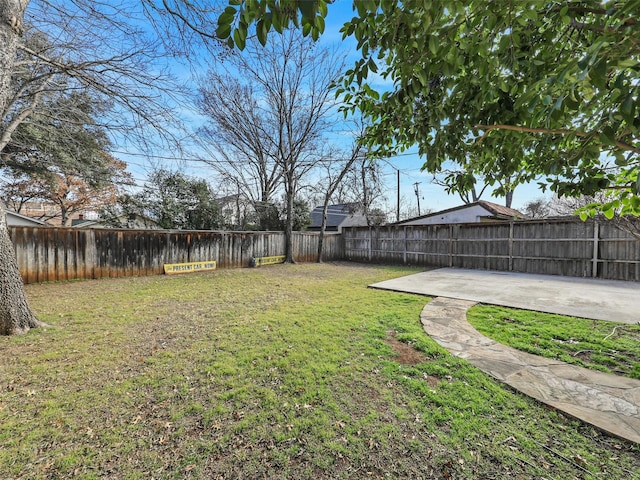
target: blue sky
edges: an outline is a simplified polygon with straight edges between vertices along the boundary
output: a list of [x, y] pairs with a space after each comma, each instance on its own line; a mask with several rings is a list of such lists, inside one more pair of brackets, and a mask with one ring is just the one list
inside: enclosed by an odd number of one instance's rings
[[[381, 162], [382, 178], [386, 200], [384, 207], [391, 214], [388, 220], [395, 220], [398, 171], [400, 172], [401, 211], [417, 214], [417, 202], [414, 186], [417, 182], [419, 190], [421, 213], [428, 211], [437, 211], [458, 205], [462, 202], [457, 195], [447, 195], [444, 188], [433, 183], [431, 174], [421, 171], [424, 160], [417, 155], [415, 148]], [[148, 172], [153, 168], [162, 167], [174, 170], [182, 167], [189, 174], [206, 179], [216, 186], [216, 179], [210, 167], [185, 155], [166, 149], [156, 149], [152, 155], [142, 154], [137, 146], [128, 141], [120, 133], [116, 133], [115, 144], [112, 153], [118, 158], [127, 162], [134, 179], [138, 187], [143, 184]], [[319, 41], [322, 45], [334, 48], [345, 54], [347, 65], [358, 58], [355, 41], [351, 38], [342, 41], [342, 35], [339, 31], [345, 21], [353, 17], [352, 0], [335, 0], [329, 7], [325, 31]], [[198, 65], [191, 65], [183, 59], [170, 62], [172, 73], [190, 86], [194, 91], [196, 83], [192, 72], [206, 68], [208, 54], [203, 52], [202, 58], [196, 58]], [[536, 184], [519, 186], [515, 191], [513, 208], [521, 208], [526, 202], [543, 196]], [[204, 123], [205, 119], [196, 112], [194, 106], [175, 104], [175, 110], [190, 127], [194, 131]], [[381, 91], [393, 86], [378, 75], [368, 81], [375, 88]], [[158, 35], [140, 14], [139, 22], [141, 27], [147, 29], [150, 35]], [[489, 196], [490, 190], [481, 198], [504, 205], [504, 199], [495, 199]], [[131, 2], [133, 9], [140, 8], [138, 3]], [[343, 133], [340, 138], [352, 139]], [[72, 0], [60, 0], [62, 4], [68, 3]]]
[[[388, 220], [395, 220], [396, 203], [398, 187], [398, 169], [400, 173], [400, 182], [401, 210], [417, 214], [417, 201], [414, 184], [418, 184], [422, 214], [429, 210], [436, 211], [459, 205], [461, 201], [457, 195], [447, 195], [443, 187], [432, 183], [433, 175], [420, 170], [425, 160], [418, 157], [415, 148], [381, 162], [387, 210], [393, 214]], [[347, 64], [358, 58], [355, 41], [351, 38], [342, 41], [342, 35], [339, 31], [345, 21], [354, 16], [352, 9], [352, 0], [336, 0], [329, 8], [325, 32], [319, 41], [322, 45], [338, 49], [347, 56]], [[126, 155], [123, 151], [132, 152], [136, 149], [130, 146], [120, 145], [115, 149], [118, 157], [128, 162], [135, 179], [139, 185], [146, 176], [146, 171], [152, 166], [162, 166], [173, 169], [178, 168], [181, 162], [174, 159], [171, 152], [162, 152], [148, 159], [134, 154]], [[527, 201], [543, 196], [536, 184], [519, 186], [515, 191], [513, 208], [521, 208]], [[187, 173], [207, 179], [215, 185], [215, 180], [209, 167], [188, 160], [183, 164]], [[187, 109], [181, 109], [181, 115], [193, 129], [198, 128], [205, 120], [196, 113]], [[183, 63], [173, 63], [174, 73], [189, 82], [196, 84], [190, 77], [193, 69]], [[390, 88], [391, 84], [378, 76], [370, 80], [370, 85], [379, 90]], [[504, 199], [490, 197], [491, 186], [481, 198], [504, 205]]]

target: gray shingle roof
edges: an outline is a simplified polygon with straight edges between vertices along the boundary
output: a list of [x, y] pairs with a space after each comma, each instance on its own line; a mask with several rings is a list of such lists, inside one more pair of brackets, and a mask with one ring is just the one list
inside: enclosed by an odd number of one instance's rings
[[[329, 205], [327, 212], [327, 221], [326, 225], [327, 229], [336, 229], [341, 226], [354, 225], [354, 224], [360, 226], [367, 225], [366, 218], [362, 214], [355, 212], [354, 206], [349, 204], [337, 204], [335, 205]], [[322, 206], [317, 206], [311, 213], [311, 223], [308, 228], [320, 228], [322, 219]]]

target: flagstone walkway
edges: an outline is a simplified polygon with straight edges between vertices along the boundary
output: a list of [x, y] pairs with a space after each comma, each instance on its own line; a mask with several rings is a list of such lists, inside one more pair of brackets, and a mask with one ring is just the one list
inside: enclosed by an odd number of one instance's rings
[[614, 435], [640, 444], [640, 381], [608, 374], [529, 354], [498, 343], [480, 334], [466, 321], [466, 311], [477, 302], [441, 297], [437, 297], [427, 304], [422, 311], [421, 319], [425, 332], [454, 355], [465, 359], [488, 374], [521, 392]]
[[481, 335], [466, 321], [466, 310], [476, 303], [482, 303], [633, 324], [640, 321], [640, 283], [505, 272], [441, 268], [382, 282], [370, 286], [376, 288], [427, 295], [436, 298], [424, 307], [421, 317], [425, 331], [454, 355], [464, 358], [490, 375], [524, 393], [616, 436], [640, 443], [640, 381], [599, 372], [532, 355], [498, 343]]

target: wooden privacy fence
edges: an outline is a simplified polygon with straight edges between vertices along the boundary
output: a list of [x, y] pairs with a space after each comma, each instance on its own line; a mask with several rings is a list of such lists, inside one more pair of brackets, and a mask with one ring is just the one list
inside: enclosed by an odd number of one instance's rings
[[[25, 283], [79, 279], [161, 274], [165, 263], [182, 263], [215, 260], [218, 268], [248, 267], [251, 257], [284, 255], [285, 240], [283, 232], [226, 232], [94, 229], [31, 227], [9, 227], [9, 233], [15, 247], [19, 268]], [[316, 261], [318, 233], [295, 233], [293, 238], [294, 257], [297, 261], [306, 262]], [[334, 260], [343, 258], [340, 235], [332, 234], [325, 237], [325, 260]]]
[[343, 228], [344, 255], [346, 260], [425, 266], [434, 266], [519, 272], [640, 281], [640, 241], [611, 224], [568, 220], [548, 221], [527, 221], [414, 226], [354, 227]]
[[[358, 261], [425, 266], [439, 266], [640, 281], [640, 241], [611, 224], [562, 220], [415, 226], [345, 227], [342, 234], [326, 235], [324, 257], [327, 261], [344, 259]], [[161, 274], [165, 263], [181, 263], [216, 260], [218, 268], [247, 267], [252, 257], [283, 256], [285, 241], [283, 232], [229, 232], [87, 229], [32, 227], [10, 227], [9, 232], [15, 247], [19, 267], [25, 283], [92, 278]], [[302, 262], [316, 262], [318, 233], [296, 233], [293, 239], [295, 260]]]

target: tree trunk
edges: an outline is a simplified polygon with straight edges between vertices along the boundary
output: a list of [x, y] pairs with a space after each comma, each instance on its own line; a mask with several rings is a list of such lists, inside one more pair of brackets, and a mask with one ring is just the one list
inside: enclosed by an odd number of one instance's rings
[[0, 200], [0, 335], [9, 335], [26, 333], [29, 329], [45, 325], [37, 319], [31, 311], [27, 301], [21, 276], [17, 264], [14, 248], [9, 236], [6, 220], [6, 210], [4, 203]]
[[323, 255], [324, 243], [326, 227], [327, 219], [327, 215], [329, 200], [329, 196], [326, 196], [323, 204], [322, 215], [320, 230], [318, 240], [318, 244], [317, 263], [323, 263]]
[[507, 191], [505, 197], [505, 205], [507, 208], [511, 208], [513, 199], [514, 191], [513, 189]]
[[[32, 313], [27, 302], [22, 279], [17, 264], [14, 248], [8, 233], [6, 218], [6, 207], [0, 199], [0, 335], [7, 335], [25, 333], [31, 328], [44, 325]], [[0, 0], [0, 112], [4, 112], [8, 101], [10, 82], [16, 55], [17, 47], [23, 28], [24, 13], [29, 0]], [[4, 132], [0, 131], [1, 138]]]
[[294, 207], [295, 185], [295, 181], [289, 177], [287, 184], [285, 185], [286, 201], [286, 208], [285, 233], [285, 263], [295, 263], [293, 252], [293, 242], [292, 238], [293, 232], [293, 219]]
[[[23, 30], [23, 19], [28, 0], [0, 0], [0, 112], [5, 112], [6, 103], [9, 99], [11, 77], [16, 57], [17, 48], [20, 37]], [[4, 132], [2, 130], [0, 137], [2, 137]]]
[[342, 169], [339, 175], [334, 182], [330, 184], [325, 196], [323, 204], [322, 217], [318, 243], [318, 254], [317, 263], [323, 263], [323, 258], [324, 244], [326, 229], [328, 206], [331, 199], [336, 190], [350, 169], [358, 158], [360, 158], [360, 153], [362, 148], [358, 143], [352, 151], [350, 159], [347, 162]]

